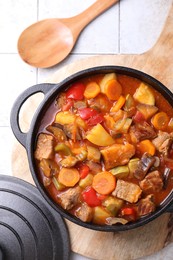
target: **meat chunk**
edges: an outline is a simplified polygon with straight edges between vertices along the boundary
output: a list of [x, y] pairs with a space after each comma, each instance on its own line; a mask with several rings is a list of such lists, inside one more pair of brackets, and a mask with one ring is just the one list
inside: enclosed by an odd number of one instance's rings
[[102, 154], [105, 165], [106, 170], [108, 170], [115, 167], [120, 165], [124, 165], [128, 163], [130, 159], [135, 153], [135, 147], [131, 144], [128, 143], [124, 144], [115, 144], [109, 147], [102, 150], [101, 149], [101, 154]]
[[93, 214], [93, 209], [90, 207], [85, 203], [83, 203], [81, 207], [76, 211], [76, 216], [80, 219], [85, 222], [90, 222], [92, 220]]
[[149, 195], [145, 198], [140, 200], [137, 207], [137, 211], [139, 216], [143, 216], [146, 215], [155, 211], [155, 207], [156, 207], [153, 201], [153, 195], [151, 194]]
[[156, 157], [149, 155], [151, 154], [145, 153], [141, 158], [141, 159], [138, 163], [137, 168], [134, 173], [134, 175], [137, 179], [142, 180], [145, 176], [150, 168], [154, 165], [156, 159], [154, 158]]
[[34, 155], [34, 157], [38, 160], [42, 160], [43, 158], [46, 159], [51, 159], [53, 157], [53, 153], [54, 149], [53, 148], [54, 144], [54, 140], [53, 136], [47, 134], [41, 133], [38, 137], [37, 143], [36, 145], [36, 149]]
[[116, 187], [112, 194], [112, 195], [124, 200], [129, 201], [127, 202], [133, 203], [137, 202], [141, 195], [142, 191], [138, 185], [136, 184], [130, 183], [123, 180], [118, 180], [117, 183]]
[[163, 187], [163, 181], [161, 177], [160, 178], [160, 174], [158, 170], [151, 172], [146, 176], [144, 180], [140, 181], [140, 186], [143, 191], [152, 192], [159, 192]]
[[71, 209], [79, 203], [80, 199], [81, 192], [81, 188], [79, 187], [72, 187], [74, 188], [69, 188], [68, 190], [64, 192], [59, 195], [60, 203], [63, 208], [67, 210], [70, 210]]
[[66, 96], [63, 92], [62, 94], [59, 94], [61, 95], [57, 98], [56, 102], [58, 110], [59, 109], [61, 109], [64, 110], [62, 109], [65, 104], [66, 104], [66, 99], [67, 101]]
[[173, 133], [170, 133], [170, 134], [166, 132], [159, 131], [158, 135], [152, 142], [158, 151], [162, 153], [166, 156], [168, 155], [168, 152], [170, 148], [173, 141]]
[[138, 123], [130, 127], [130, 131], [129, 131], [132, 141], [137, 143], [137, 142], [147, 139], [155, 138], [156, 137], [156, 133], [152, 127], [146, 122], [142, 123], [144, 124], [139, 123], [141, 124]]

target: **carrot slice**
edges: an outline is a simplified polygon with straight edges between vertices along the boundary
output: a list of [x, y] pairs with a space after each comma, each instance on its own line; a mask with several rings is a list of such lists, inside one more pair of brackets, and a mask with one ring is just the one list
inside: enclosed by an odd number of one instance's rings
[[111, 79], [113, 80], [109, 80], [106, 84], [104, 88], [104, 92], [110, 100], [118, 100], [122, 93], [122, 87], [120, 83], [115, 79]]
[[169, 122], [169, 118], [167, 114], [164, 112], [160, 112], [156, 114], [152, 117], [151, 121], [154, 127], [158, 130], [163, 130], [167, 127]]
[[93, 81], [94, 82], [89, 82], [86, 87], [84, 93], [84, 97], [88, 99], [93, 98], [95, 98], [100, 92], [100, 87], [97, 83]]
[[109, 172], [105, 171], [99, 173], [94, 176], [92, 186], [99, 194], [106, 195], [110, 193], [115, 189], [116, 183], [115, 177]]
[[150, 140], [147, 139], [142, 141], [137, 145], [139, 146], [137, 146], [140, 152], [143, 153], [147, 152], [148, 153], [153, 156], [154, 155], [156, 150], [154, 145], [153, 144]]
[[124, 96], [121, 95], [115, 104], [114, 103], [111, 109], [111, 112], [116, 112], [122, 108], [125, 103], [126, 100]]
[[72, 187], [79, 181], [80, 177], [79, 171], [75, 168], [62, 168], [59, 173], [58, 180], [59, 182], [67, 187]]

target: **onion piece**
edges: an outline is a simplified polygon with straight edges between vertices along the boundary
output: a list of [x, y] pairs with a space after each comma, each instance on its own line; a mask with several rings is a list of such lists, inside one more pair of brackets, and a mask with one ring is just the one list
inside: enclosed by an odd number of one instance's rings
[[123, 218], [112, 217], [108, 217], [110, 218], [106, 218], [106, 224], [109, 225], [113, 225], [119, 223], [123, 224], [123, 225], [129, 222], [125, 219]]

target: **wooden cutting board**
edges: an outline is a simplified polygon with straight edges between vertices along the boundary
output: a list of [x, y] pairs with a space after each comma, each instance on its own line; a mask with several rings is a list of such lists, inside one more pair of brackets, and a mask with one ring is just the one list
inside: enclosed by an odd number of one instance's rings
[[[164, 247], [169, 243], [173, 241], [173, 214], [165, 213], [157, 219], [142, 227], [132, 230], [124, 232], [114, 233], [99, 232], [85, 229], [70, 222], [66, 221], [69, 229], [72, 251], [94, 259], [105, 260], [105, 259], [114, 260], [136, 259], [145, 256], [150, 255], [158, 251]], [[156, 44], [148, 52], [138, 55], [109, 55], [97, 56], [82, 60], [76, 62], [66, 66], [59, 70], [46, 81], [48, 82], [57, 83], [72, 74], [83, 69], [103, 65], [118, 65], [125, 66], [137, 69], [147, 73], [159, 80], [173, 92], [173, 3], [163, 30]], [[14, 143], [12, 153], [12, 169], [13, 175], [32, 183], [33, 181], [30, 173], [25, 149], [16, 141]], [[23, 131], [27, 131], [33, 114], [41, 99], [41, 96], [37, 94], [27, 100], [22, 109], [20, 117], [21, 127]]]

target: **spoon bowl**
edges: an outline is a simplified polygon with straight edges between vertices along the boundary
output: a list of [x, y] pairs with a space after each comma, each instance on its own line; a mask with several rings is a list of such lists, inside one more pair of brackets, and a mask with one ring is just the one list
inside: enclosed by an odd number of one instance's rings
[[106, 10], [119, 1], [117, 0], [97, 0], [94, 4], [78, 15], [70, 18], [66, 18], [60, 19], [56, 18], [46, 19], [33, 24], [24, 30], [20, 36], [18, 40], [18, 50], [19, 54], [24, 61], [29, 64], [35, 67], [46, 68], [50, 67], [60, 62], [70, 53], [74, 46], [78, 37], [81, 32], [86, 26], [88, 24], [99, 15]]
[[61, 61], [69, 54], [73, 47], [74, 43], [74, 38], [72, 33], [70, 29], [63, 23], [62, 23], [60, 19], [46, 19], [32, 25], [25, 30], [24, 30], [19, 39], [18, 44], [18, 51], [23, 60], [27, 63], [35, 67], [48, 67], [52, 66]]

